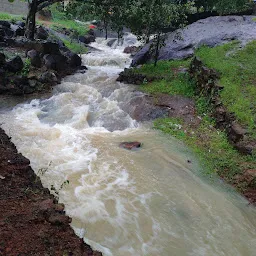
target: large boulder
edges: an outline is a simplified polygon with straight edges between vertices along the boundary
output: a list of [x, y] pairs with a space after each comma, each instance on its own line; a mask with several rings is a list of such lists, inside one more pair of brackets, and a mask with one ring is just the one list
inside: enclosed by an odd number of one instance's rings
[[14, 73], [18, 72], [22, 70], [24, 65], [22, 60], [20, 56], [16, 56], [5, 64], [5, 69], [11, 72], [15, 72]]
[[81, 58], [76, 54], [72, 52], [66, 52], [65, 56], [68, 58], [68, 64], [71, 65], [69, 66], [73, 68], [80, 67], [82, 63]]
[[67, 59], [68, 58], [62, 55], [52, 54], [47, 54], [43, 56], [44, 64], [47, 69], [50, 70], [62, 71], [67, 70], [68, 66]]
[[6, 58], [5, 54], [0, 52], [0, 67], [1, 67], [5, 64], [6, 60]]
[[[173, 32], [167, 33], [166, 44], [165, 46], [161, 48], [158, 59], [163, 60], [182, 59], [190, 57], [194, 54], [195, 49], [203, 45], [206, 45], [212, 47], [226, 43], [235, 40], [239, 40], [244, 44], [252, 40], [256, 39], [256, 30], [255, 21], [253, 21], [252, 16], [218, 16], [216, 17], [210, 17], [206, 19], [198, 21], [184, 28]], [[146, 62], [152, 60], [152, 56], [150, 52], [150, 43], [146, 45], [137, 53], [133, 59], [132, 66], [135, 66]]]
[[32, 66], [40, 68], [42, 64], [41, 58], [40, 57], [39, 52], [38, 52], [35, 50], [31, 50], [27, 52], [27, 57], [30, 59], [31, 63]]
[[15, 24], [23, 28], [25, 27], [25, 22], [21, 21], [17, 21]]
[[1, 36], [2, 35], [8, 37], [13, 37], [15, 34], [15, 32], [9, 27], [4, 26], [0, 25]]
[[45, 71], [47, 72], [42, 73], [39, 79], [40, 82], [47, 84], [57, 84], [58, 82], [58, 80], [54, 72], [49, 71]]
[[21, 27], [17, 25], [12, 24], [11, 26], [11, 30], [14, 32], [14, 36], [24, 36], [25, 32], [25, 28], [23, 27]]
[[46, 40], [49, 36], [48, 32], [44, 27], [40, 26], [36, 29], [36, 37], [37, 39]]
[[85, 44], [90, 44], [91, 42], [95, 42], [95, 36], [93, 35], [88, 34], [88, 35], [83, 36], [79, 36], [78, 39], [79, 41]]
[[9, 21], [1, 20], [0, 21], [0, 26], [10, 28], [11, 27], [11, 23]]
[[34, 44], [32, 49], [34, 49], [43, 54], [43, 55], [48, 54], [60, 54], [59, 47], [58, 43], [47, 41], [40, 42], [36, 41]]
[[130, 54], [131, 56], [135, 56], [138, 51], [139, 51], [139, 47], [135, 46], [127, 46], [124, 50], [123, 52], [127, 54]]

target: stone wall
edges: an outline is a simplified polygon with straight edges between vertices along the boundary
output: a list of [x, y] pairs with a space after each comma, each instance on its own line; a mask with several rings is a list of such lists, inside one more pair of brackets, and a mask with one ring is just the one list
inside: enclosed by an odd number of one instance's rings
[[6, 12], [11, 14], [22, 15], [26, 16], [28, 8], [27, 7], [27, 3], [28, 2], [24, 1], [17, 0], [12, 3], [11, 3], [7, 0], [0, 0], [0, 12]]

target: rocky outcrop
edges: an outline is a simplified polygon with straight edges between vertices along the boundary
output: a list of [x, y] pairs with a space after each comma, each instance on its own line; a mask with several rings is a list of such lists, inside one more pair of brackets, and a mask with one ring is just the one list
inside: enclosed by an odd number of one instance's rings
[[136, 55], [140, 48], [141, 47], [133, 46], [127, 46], [124, 50], [123, 52], [127, 54], [130, 54], [132, 57]]
[[[21, 22], [14, 24], [7, 21], [0, 21], [0, 46], [2, 46], [5, 52], [11, 51], [8, 49], [14, 49], [15, 54], [21, 54], [8, 60], [7, 59], [4, 53], [0, 53], [0, 94], [8, 94], [19, 95], [48, 90], [54, 85], [56, 85], [64, 76], [69, 75], [82, 68], [85, 73], [85, 69], [81, 65], [82, 62], [80, 57], [71, 51], [63, 44], [48, 40], [41, 40], [48, 38], [48, 34], [47, 30], [41, 26], [37, 27], [36, 37], [41, 39], [39, 39], [32, 41], [22, 37], [18, 36], [17, 29], [20, 28], [24, 29], [24, 24]], [[10, 29], [14, 33], [9, 33]], [[12, 30], [15, 26], [16, 31]]]
[[12, 60], [7, 61], [3, 67], [6, 71], [12, 72], [14, 73], [18, 72], [22, 70], [24, 65], [22, 60], [20, 56], [17, 56], [11, 59]]
[[[190, 57], [194, 54], [195, 49], [203, 45], [206, 45], [212, 47], [229, 42], [233, 40], [239, 40], [244, 44], [249, 41], [256, 39], [256, 30], [255, 21], [252, 20], [253, 16], [219, 16], [215, 17], [210, 17], [206, 19], [198, 21], [188, 26], [182, 30], [181, 29], [167, 34], [166, 45], [161, 48], [158, 60], [184, 59]], [[142, 48], [133, 58], [132, 66], [140, 65], [151, 60], [152, 58], [150, 51], [150, 43]]]
[[118, 82], [123, 82], [123, 83], [139, 85], [143, 84], [145, 82], [151, 82], [155, 80], [159, 80], [163, 79], [161, 77], [149, 76], [143, 74], [137, 73], [136, 73], [134, 69], [130, 68], [125, 68], [119, 75], [119, 76], [117, 79]]
[[210, 103], [212, 104], [213, 110], [212, 114], [215, 120], [216, 124], [216, 128], [227, 131], [228, 140], [240, 153], [245, 154], [251, 155], [256, 149], [256, 140], [251, 138], [246, 128], [241, 125], [236, 119], [235, 115], [232, 113], [230, 113], [221, 101], [220, 92], [223, 88], [219, 83], [218, 80], [220, 76], [215, 70], [207, 68], [202, 62], [199, 58], [195, 57], [191, 63], [190, 70], [190, 74], [196, 82], [198, 94], [201, 94], [208, 98]]
[[42, 60], [41, 60], [39, 52], [33, 49], [27, 52], [27, 56], [30, 60], [32, 66], [39, 68], [42, 66]]

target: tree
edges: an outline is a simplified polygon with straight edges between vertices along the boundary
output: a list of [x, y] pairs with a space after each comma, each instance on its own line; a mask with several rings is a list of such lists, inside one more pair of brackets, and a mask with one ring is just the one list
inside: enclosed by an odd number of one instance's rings
[[110, 26], [112, 30], [117, 32], [118, 38], [118, 45], [120, 40], [123, 36], [123, 29], [127, 22], [127, 17], [129, 10], [129, 1], [120, 0], [116, 0], [113, 6], [112, 7], [112, 11], [110, 19], [111, 19]]
[[174, 30], [182, 26], [185, 22], [185, 18], [184, 9], [182, 5], [173, 3], [169, 3], [169, 1], [163, 0], [153, 0], [149, 1], [145, 0], [138, 1], [134, 0], [131, 6], [130, 15], [128, 20], [128, 24], [131, 29], [133, 33], [137, 35], [138, 39], [147, 43], [150, 40], [150, 36], [153, 36], [150, 46], [154, 59], [154, 64], [156, 67], [159, 55], [161, 47], [165, 45], [166, 34], [170, 28]]
[[[242, 9], [246, 8], [249, 3], [253, 1], [249, 0], [194, 0], [195, 8], [196, 6], [198, 10], [202, 8], [203, 8], [204, 11], [214, 11], [214, 10], [221, 14], [228, 13], [230, 13], [242, 10]], [[183, 5], [186, 2], [190, 2], [192, 1], [185, 0], [176, 0], [176, 2], [180, 2], [182, 1]]]
[[114, 2], [115, 4], [115, 1], [113, 0], [91, 0], [90, 3], [91, 9], [95, 16], [97, 16], [103, 23], [103, 27], [105, 31], [105, 39], [109, 38], [108, 37], [108, 30], [111, 18], [111, 15], [113, 11], [112, 8]]
[[49, 6], [57, 2], [61, 2], [61, 0], [27, 0], [28, 2], [28, 14], [26, 20], [26, 24], [25, 37], [33, 41], [35, 33], [36, 17], [36, 13], [40, 11], [44, 8]]
[[[27, 0], [28, 4], [28, 12], [26, 20], [26, 24], [25, 37], [26, 37], [31, 40], [35, 39], [34, 38], [35, 33], [36, 17], [36, 13], [44, 8], [49, 6], [56, 2], [60, 2], [63, 0]], [[9, 0], [10, 2], [14, 2], [14, 0]]]

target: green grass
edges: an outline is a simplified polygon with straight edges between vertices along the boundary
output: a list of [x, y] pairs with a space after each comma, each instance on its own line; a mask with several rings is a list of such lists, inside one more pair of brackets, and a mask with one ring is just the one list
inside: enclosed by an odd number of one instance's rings
[[88, 26], [80, 24], [69, 17], [67, 12], [63, 11], [63, 5], [60, 3], [55, 3], [49, 7], [50, 11], [51, 11], [53, 20], [51, 21], [54, 23], [50, 26], [54, 29], [59, 28], [65, 28], [73, 30], [75, 31], [74, 37], [76, 37], [80, 35], [83, 36], [87, 33], [89, 29]]
[[75, 21], [71, 20], [62, 20], [54, 19], [51, 25], [50, 26], [51, 28], [56, 30], [66, 28], [74, 31], [74, 35], [72, 36], [76, 37], [80, 35], [85, 36], [89, 29], [87, 26], [80, 24]]
[[160, 93], [164, 93], [174, 95], [183, 95], [188, 97], [192, 97], [194, 94], [194, 86], [193, 84], [189, 82], [189, 78], [187, 74], [181, 74], [176, 77], [172, 79], [168, 80], [163, 79], [159, 81], [154, 81], [150, 83], [146, 83], [141, 86], [140, 89], [145, 92], [148, 93], [155, 94]]
[[185, 68], [189, 67], [190, 61], [191, 60], [176, 60], [174, 61], [158, 61], [156, 67], [154, 67], [154, 64], [146, 64], [142, 65], [139, 69], [134, 69], [135, 72], [147, 75], [148, 76], [159, 76], [167, 78], [170, 77], [174, 76], [176, 70], [180, 68]]
[[[216, 173], [228, 181], [232, 183], [237, 175], [241, 174], [245, 169], [256, 168], [256, 160], [255, 156], [243, 156], [236, 151], [230, 144], [227, 139], [225, 132], [217, 130], [213, 127], [213, 123], [208, 117], [204, 117], [199, 127], [195, 129], [184, 124], [182, 120], [174, 118], [167, 118], [159, 119], [154, 122], [154, 128], [162, 131], [183, 141], [196, 155], [199, 159], [201, 164], [204, 168], [204, 174], [211, 175]], [[240, 184], [239, 189], [244, 190], [243, 184]]]
[[16, 22], [17, 21], [22, 20], [22, 17], [24, 16], [19, 15], [15, 15], [7, 13], [1, 12], [0, 13], [0, 20], [4, 20]]
[[148, 77], [158, 77], [161, 79], [148, 83], [147, 81], [142, 85], [140, 87], [141, 90], [147, 93], [155, 94], [159, 93], [163, 93], [175, 95], [183, 95], [191, 98], [194, 94], [194, 84], [189, 81], [189, 77], [187, 73], [179, 73], [179, 70], [189, 67], [190, 60], [178, 60], [176, 61], [159, 61], [156, 68], [153, 64], [147, 64], [143, 65], [138, 69], [134, 69], [134, 72], [146, 75]]
[[243, 124], [249, 128], [252, 133], [256, 133], [255, 127], [256, 123], [256, 47], [256, 41], [249, 43], [244, 49], [238, 49], [238, 43], [232, 43], [214, 48], [202, 47], [196, 53], [201, 59], [206, 66], [216, 69], [221, 75], [220, 84], [225, 87], [221, 94], [221, 100], [230, 112], [233, 112], [238, 120]]
[[62, 38], [62, 40], [67, 48], [68, 48], [75, 53], [79, 54], [83, 54], [87, 53], [88, 50], [86, 46], [85, 48], [85, 46], [81, 44], [76, 42], [72, 42], [71, 40], [63, 40]]

